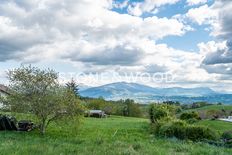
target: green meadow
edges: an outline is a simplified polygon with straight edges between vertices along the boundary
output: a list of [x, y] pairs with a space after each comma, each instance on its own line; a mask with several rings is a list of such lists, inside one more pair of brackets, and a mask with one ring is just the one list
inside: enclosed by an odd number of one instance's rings
[[223, 110], [228, 110], [232, 111], [232, 105], [209, 105], [207, 106], [206, 106], [194, 109], [188, 110], [191, 111], [196, 111], [211, 110], [220, 110], [225, 109]]
[[[31, 154], [36, 155], [45, 154], [72, 155], [76, 154], [81, 155], [110, 155], [161, 155], [232, 155], [232, 149], [220, 147], [203, 143], [194, 143], [190, 141], [182, 141], [175, 139], [164, 139], [155, 137], [149, 133], [149, 123], [148, 119], [112, 116], [111, 117], [102, 119], [94, 118], [83, 118], [79, 123], [74, 120], [70, 121], [62, 121], [51, 124], [48, 129], [46, 134], [43, 136], [39, 134], [36, 130], [29, 132], [1, 131], [0, 134], [0, 154], [5, 155], [27, 155]], [[223, 123], [225, 127], [220, 128], [211, 124], [212, 127], [221, 131], [229, 129], [231, 125], [223, 122], [218, 122], [221, 126]], [[22, 115], [17, 115], [17, 117], [26, 118]], [[210, 123], [206, 121], [204, 122], [198, 122], [206, 124]]]
[[196, 123], [196, 124], [209, 127], [214, 129], [221, 133], [224, 131], [228, 131], [232, 129], [232, 124], [231, 122], [227, 122], [218, 120], [202, 120]]

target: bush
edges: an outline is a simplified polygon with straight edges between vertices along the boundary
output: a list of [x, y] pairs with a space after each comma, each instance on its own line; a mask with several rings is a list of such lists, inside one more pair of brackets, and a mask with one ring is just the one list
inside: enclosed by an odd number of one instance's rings
[[173, 116], [175, 115], [177, 111], [177, 107], [173, 105], [163, 104], [151, 104], [149, 107], [149, 115], [151, 123], [157, 123], [157, 121], [161, 119], [169, 116]]
[[226, 145], [230, 145], [231, 148], [232, 146], [232, 130], [228, 130], [230, 131], [226, 131], [223, 133], [221, 138], [222, 138]]
[[228, 131], [226, 131], [222, 134], [222, 138], [225, 139], [229, 140], [232, 139], [232, 130]]
[[211, 129], [207, 127], [201, 126], [194, 126], [190, 125], [186, 127], [186, 138], [193, 141], [209, 140], [218, 140], [219, 138], [219, 137], [218, 133], [214, 130]]
[[159, 132], [158, 132], [160, 136], [169, 137], [175, 137], [179, 139], [183, 139], [187, 138], [185, 136], [185, 128], [187, 124], [183, 121], [179, 120], [178, 121], [170, 122], [165, 124], [160, 127]]
[[193, 111], [191, 112], [186, 112], [181, 114], [180, 117], [181, 120], [186, 120], [193, 119], [200, 120], [200, 117], [198, 113]]
[[[173, 121], [165, 122], [159, 122], [159, 124], [153, 127], [154, 132], [159, 136], [172, 138], [174, 137], [182, 140], [186, 139], [194, 141], [211, 140], [215, 140], [219, 139], [219, 136], [217, 132], [209, 128], [201, 126], [195, 126], [187, 124], [185, 121], [179, 120], [171, 120]], [[154, 128], [155, 127], [157, 128]]]
[[199, 121], [195, 118], [192, 118], [185, 121], [190, 124], [193, 124]]
[[221, 110], [217, 110], [211, 109], [213, 110], [208, 110], [207, 113], [207, 117], [214, 120], [220, 118], [220, 117], [224, 117], [225, 115], [225, 113]]
[[168, 114], [165, 108], [163, 108], [157, 104], [151, 104], [149, 108], [149, 115], [151, 123], [153, 123], [157, 122], [157, 120], [163, 117], [167, 117], [168, 115]]

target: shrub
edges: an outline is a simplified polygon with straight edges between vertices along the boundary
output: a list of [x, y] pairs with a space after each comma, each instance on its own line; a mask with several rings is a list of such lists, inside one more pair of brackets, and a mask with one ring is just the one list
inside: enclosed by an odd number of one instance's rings
[[157, 104], [151, 104], [149, 108], [149, 115], [151, 123], [153, 123], [158, 122], [156, 121], [162, 118], [162, 117], [166, 117], [168, 116], [167, 109]]
[[215, 140], [219, 139], [219, 137], [218, 133], [214, 130], [211, 129], [207, 127], [201, 126], [194, 126], [190, 125], [186, 127], [186, 138], [191, 140], [194, 141], [209, 140]]
[[217, 119], [221, 117], [224, 117], [225, 115], [225, 113], [224, 112], [220, 110], [216, 110], [212, 109], [213, 110], [208, 110], [207, 113], [208, 118], [213, 119], [213, 120]]
[[222, 139], [225, 141], [232, 141], [232, 130], [228, 131], [225, 131], [222, 135]]
[[149, 108], [149, 115], [151, 123], [157, 123], [157, 121], [163, 118], [170, 116], [174, 116], [177, 111], [176, 112], [177, 108], [177, 107], [173, 105], [163, 104], [151, 104]]
[[207, 127], [190, 125], [185, 122], [186, 121], [180, 120], [171, 120], [173, 121], [161, 122], [160, 122], [154, 126], [153, 127], [154, 133], [155, 133], [159, 136], [172, 138], [174, 137], [182, 140], [186, 139], [194, 141], [211, 140], [215, 140], [219, 139], [219, 136], [217, 132]]
[[179, 120], [171, 122], [165, 124], [161, 126], [159, 130], [159, 134], [160, 136], [169, 137], [175, 137], [179, 139], [185, 139], [185, 128], [187, 124], [183, 121]]
[[186, 120], [193, 119], [200, 120], [200, 117], [198, 113], [193, 111], [191, 112], [186, 112], [181, 114], [180, 117], [181, 120]]
[[193, 124], [199, 121], [195, 118], [192, 118], [185, 121], [190, 124]]
[[226, 131], [223, 133], [221, 138], [222, 138], [224, 142], [224, 146], [229, 147], [227, 148], [232, 148], [232, 130], [228, 130], [230, 131]]
[[151, 123], [150, 128], [150, 133], [153, 134], [158, 135], [159, 133], [159, 132], [161, 125], [160, 123]]

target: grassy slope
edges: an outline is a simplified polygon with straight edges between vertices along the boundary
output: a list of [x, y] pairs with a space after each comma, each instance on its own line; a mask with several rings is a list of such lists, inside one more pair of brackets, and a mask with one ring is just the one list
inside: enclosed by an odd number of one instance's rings
[[[211, 128], [213, 128], [218, 131], [222, 133], [223, 131], [232, 130], [232, 123], [228, 122], [226, 122], [218, 120], [202, 120], [196, 123], [197, 124], [207, 126]], [[216, 110], [223, 110], [221, 109], [232, 111], [232, 105], [209, 105], [211, 106], [206, 106], [199, 108], [188, 110], [185, 111], [199, 111]]]
[[227, 122], [218, 120], [203, 120], [196, 123], [197, 124], [207, 126], [211, 128], [213, 128], [218, 131], [222, 133], [224, 131], [232, 130], [232, 124], [231, 122]]
[[223, 110], [221, 109], [228, 110], [232, 110], [232, 105], [209, 105], [211, 106], [206, 106], [199, 108], [188, 110], [189, 111], [194, 111], [209, 110]]
[[74, 122], [62, 123], [58, 124], [58, 127], [53, 124], [49, 127], [47, 134], [43, 137], [39, 135], [36, 131], [26, 133], [22, 132], [0, 132], [0, 154], [41, 154], [85, 154], [89, 155], [94, 154], [94, 155], [101, 154], [134, 154], [132, 155], [149, 154], [163, 155], [172, 154], [201, 154], [208, 155], [206, 154], [228, 155], [232, 154], [232, 150], [208, 145], [208, 144], [185, 142], [179, 141], [174, 139], [170, 140], [158, 139], [152, 136], [148, 132], [148, 121], [145, 119], [118, 117], [110, 117], [112, 118], [103, 119], [85, 118], [82, 125], [78, 129]]

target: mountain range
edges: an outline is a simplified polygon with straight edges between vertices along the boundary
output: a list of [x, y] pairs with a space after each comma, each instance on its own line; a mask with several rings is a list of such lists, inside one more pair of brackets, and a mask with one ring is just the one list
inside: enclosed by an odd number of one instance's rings
[[95, 87], [89, 87], [80, 89], [80, 93], [82, 96], [95, 98], [102, 97], [106, 99], [107, 100], [116, 100], [130, 98], [135, 100], [139, 102], [145, 103], [159, 101], [165, 101], [169, 100], [182, 102], [185, 103], [189, 103], [197, 101], [204, 101], [216, 103], [219, 102], [227, 103], [232, 103], [232, 95], [228, 94], [222, 94], [211, 89], [207, 87], [187, 88], [178, 87], [164, 88], [156, 88], [136, 83], [118, 82]]

